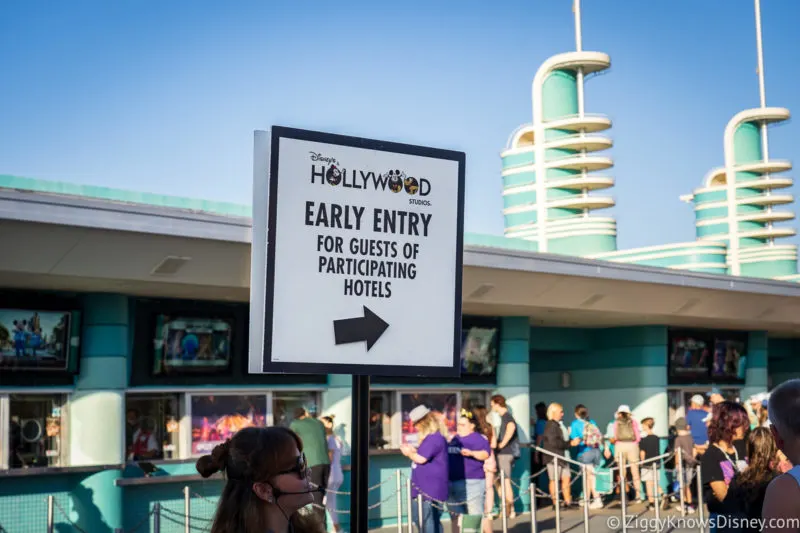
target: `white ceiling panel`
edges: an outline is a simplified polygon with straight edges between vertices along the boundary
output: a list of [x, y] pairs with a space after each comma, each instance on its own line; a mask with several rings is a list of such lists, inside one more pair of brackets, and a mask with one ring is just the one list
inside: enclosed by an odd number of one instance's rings
[[44, 226], [40, 224], [0, 221], [0, 242], [5, 243], [4, 251], [0, 252], [0, 270], [7, 270], [27, 272], [46, 273], [51, 271], [83, 237], [87, 230], [62, 226]]

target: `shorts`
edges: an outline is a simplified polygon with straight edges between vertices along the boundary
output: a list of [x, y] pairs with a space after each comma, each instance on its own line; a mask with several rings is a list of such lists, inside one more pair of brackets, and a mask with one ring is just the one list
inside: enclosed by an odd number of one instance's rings
[[578, 461], [588, 466], [598, 467], [602, 462], [602, 454], [600, 448], [587, 448], [582, 454], [577, 457]]
[[449, 484], [449, 491], [447, 505], [448, 512], [452, 515], [484, 515], [486, 487], [486, 483], [485, 479], [467, 479], [465, 480], [451, 481]]
[[[563, 479], [570, 480], [570, 470], [568, 464], [566, 464], [566, 461], [559, 461], [558, 467], [560, 472], [560, 477]], [[549, 480], [553, 481], [553, 480], [557, 479], [556, 472], [556, 468], [555, 462], [547, 463], [547, 473]]]
[[514, 456], [509, 454], [501, 454], [496, 456], [499, 471], [503, 472], [506, 478], [510, 478], [512, 474], [513, 465], [515, 461]]
[[696, 467], [684, 467], [683, 472], [683, 481], [684, 487], [690, 487], [695, 477], [696, 473]]
[[630, 441], [622, 442], [617, 441], [615, 444], [615, 455], [618, 459], [621, 455], [625, 457], [625, 462], [629, 465], [640, 462], [640, 451], [638, 443]]
[[653, 464], [652, 462], [640, 467], [641, 469], [640, 476], [642, 482], [652, 482], [654, 479]]

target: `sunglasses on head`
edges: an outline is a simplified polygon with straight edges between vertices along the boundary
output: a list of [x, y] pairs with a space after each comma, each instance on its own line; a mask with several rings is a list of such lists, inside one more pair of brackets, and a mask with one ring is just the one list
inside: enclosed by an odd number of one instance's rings
[[306, 459], [304, 453], [300, 453], [297, 457], [295, 465], [290, 469], [278, 472], [274, 475], [278, 476], [286, 474], [297, 474], [300, 479], [305, 479], [308, 475], [309, 471]]
[[470, 411], [466, 409], [462, 408], [460, 413], [461, 417], [468, 418], [466, 419], [472, 420], [475, 418], [474, 414]]

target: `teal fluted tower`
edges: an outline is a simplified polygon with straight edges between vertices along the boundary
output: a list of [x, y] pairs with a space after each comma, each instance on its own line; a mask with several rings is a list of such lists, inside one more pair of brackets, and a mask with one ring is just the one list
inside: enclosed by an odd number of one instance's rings
[[576, 33], [576, 51], [556, 55], [546, 60], [539, 68], [532, 83], [533, 122], [520, 125], [510, 136], [505, 150], [501, 153], [502, 165], [505, 236], [535, 241], [538, 251], [574, 255], [588, 255], [616, 250], [616, 222], [613, 218], [592, 215], [595, 210], [613, 207], [614, 201], [610, 196], [594, 193], [614, 186], [614, 180], [604, 172], [613, 166], [612, 158], [600, 153], [613, 145], [611, 139], [602, 133], [611, 127], [611, 120], [603, 115], [586, 113], [584, 109], [584, 82], [586, 76], [604, 71], [610, 67], [610, 57], [605, 53], [581, 51], [580, 4], [577, 0], [574, 5]]
[[760, 1], [755, 0], [755, 17], [760, 107], [741, 111], [730, 120], [724, 129], [724, 166], [713, 170], [707, 174], [702, 187], [682, 198], [694, 205], [697, 240], [721, 242], [727, 245], [727, 268], [729, 274], [789, 281], [800, 281], [797, 266], [797, 246], [783, 243], [779, 240], [796, 235], [795, 230], [784, 223], [796, 217], [789, 207], [795, 199], [785, 190], [792, 186], [792, 179], [779, 174], [792, 169], [792, 164], [788, 160], [770, 158], [768, 132], [769, 125], [786, 121], [791, 117], [788, 109], [777, 107], [767, 107], [761, 29]]
[[697, 240], [722, 242], [727, 245], [727, 265], [729, 274], [792, 281], [800, 281], [797, 269], [797, 246], [780, 243], [780, 240], [795, 235], [795, 229], [782, 224], [795, 218], [791, 208], [793, 196], [784, 190], [792, 186], [791, 178], [775, 174], [789, 170], [792, 166], [788, 160], [769, 158], [766, 137], [767, 125], [788, 120], [790, 116], [789, 109], [766, 107], [746, 110], [735, 115], [727, 124], [724, 134], [724, 157], [725, 165], [708, 173], [701, 188], [684, 198], [694, 205]]

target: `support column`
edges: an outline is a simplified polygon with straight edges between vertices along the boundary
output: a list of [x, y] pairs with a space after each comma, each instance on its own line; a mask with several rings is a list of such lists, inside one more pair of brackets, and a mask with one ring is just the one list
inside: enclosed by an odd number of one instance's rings
[[[530, 443], [530, 371], [529, 367], [530, 353], [530, 325], [528, 317], [504, 317], [502, 321], [499, 359], [497, 371], [497, 388], [495, 393], [503, 395], [506, 399], [509, 409], [517, 424], [521, 444]], [[523, 446], [520, 458], [516, 461], [512, 476], [513, 482], [527, 489], [531, 465], [531, 453], [529, 448]], [[523, 510], [528, 510], [530, 505], [529, 495], [524, 492], [521, 501]], [[516, 498], [518, 488], [514, 490]], [[518, 503], [517, 510], [521, 508]]]
[[334, 432], [343, 440], [344, 444], [343, 454], [349, 457], [352, 431], [351, 411], [352, 407], [351, 393], [352, 377], [349, 375], [337, 375], [333, 374], [328, 376], [328, 385], [327, 389], [322, 395], [321, 416], [334, 416]]
[[[76, 387], [69, 404], [70, 454], [71, 466], [119, 465], [125, 462], [125, 388], [128, 382], [128, 370], [127, 357], [129, 349], [128, 331], [129, 323], [127, 297], [113, 294], [91, 294], [84, 297], [84, 317], [80, 374], [76, 381]], [[122, 489], [113, 484], [121, 474], [121, 470], [108, 470], [85, 477], [73, 491], [73, 518], [86, 531], [105, 531], [124, 527]]]
[[746, 365], [745, 385], [742, 391], [742, 399], [743, 401], [752, 395], [768, 391], [768, 370], [767, 366], [768, 358], [768, 341], [766, 332], [751, 332], [748, 336], [748, 343]]
[[[343, 440], [342, 464], [350, 464], [352, 427], [352, 376], [332, 374], [328, 376], [328, 386], [322, 395], [321, 416], [334, 416], [334, 433]], [[349, 496], [338, 496], [337, 507], [341, 509], [350, 509], [351, 506]], [[349, 468], [345, 473], [345, 482], [338, 490], [344, 492], [350, 492], [349, 478], [350, 474]], [[350, 526], [350, 515], [340, 515], [341, 525], [346, 527]], [[326, 525], [329, 531], [332, 527], [330, 517], [326, 517]]]

